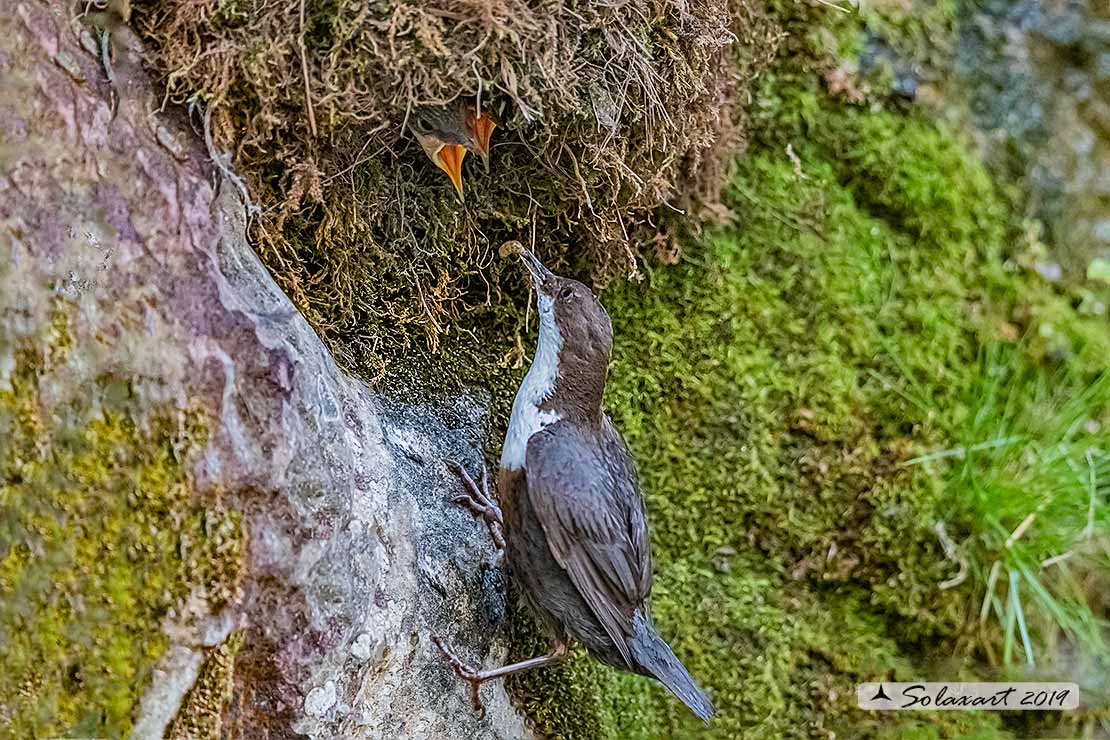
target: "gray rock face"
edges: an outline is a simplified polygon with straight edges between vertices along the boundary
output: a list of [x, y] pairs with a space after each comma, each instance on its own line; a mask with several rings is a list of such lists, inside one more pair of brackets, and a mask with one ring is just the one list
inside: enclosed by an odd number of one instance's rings
[[236, 188], [220, 177], [200, 139], [177, 112], [159, 113], [160, 98], [144, 78], [134, 43], [117, 37], [113, 85], [95, 57], [93, 35], [69, 18], [69, 3], [19, 2], [0, 24], [0, 203], [1, 321], [0, 367], [13, 367], [12, 342], [42, 329], [58, 300], [74, 307], [72, 347], [65, 380], [49, 391], [56, 396], [80, 394], [91, 379], [106, 375], [126, 379], [140, 405], [168, 404], [200, 413], [210, 422], [207, 443], [190, 470], [198, 496], [217, 496], [243, 513], [246, 552], [235, 599], [215, 613], [198, 597], [167, 616], [163, 629], [170, 640], [135, 711], [133, 737], [160, 737], [172, 725], [210, 650], [241, 630], [226, 700], [218, 710], [223, 733], [241, 737], [518, 738], [529, 734], [499, 684], [482, 688], [488, 714], [481, 720], [470, 707], [467, 691], [437, 654], [429, 636], [440, 633], [470, 658], [505, 659], [505, 646], [495, 639], [504, 613], [504, 587], [486, 530], [450, 502], [459, 485], [442, 460], [456, 459], [477, 470], [487, 399], [480, 394], [424, 403], [385, 398], [339, 370], [316, 335], [263, 268], [245, 238], [247, 211]]
[[1110, 139], [1110, 5], [1096, 0], [1070, 0], [1048, 3], [1037, 0], [988, 0], [968, 4], [962, 11], [956, 69], [968, 94], [975, 125], [986, 134], [986, 151], [1006, 169], [1023, 173], [1033, 193], [1032, 205], [1051, 230], [1050, 237], [1063, 270], [1081, 278], [1092, 259], [1110, 257]]

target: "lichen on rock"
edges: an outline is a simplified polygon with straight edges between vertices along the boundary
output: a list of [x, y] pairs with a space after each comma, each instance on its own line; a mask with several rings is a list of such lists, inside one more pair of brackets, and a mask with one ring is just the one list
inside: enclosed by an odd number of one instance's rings
[[53, 405], [42, 395], [51, 375], [66, 365], [72, 340], [62, 326], [72, 307], [59, 303], [47, 331], [31, 338], [13, 335], [8, 324], [0, 324], [0, 345], [14, 349], [15, 360], [0, 392], [0, 433], [5, 441], [0, 459], [0, 509], [4, 523], [0, 572], [0, 653], [4, 667], [0, 681], [0, 702], [6, 727], [15, 735], [59, 735], [68, 732], [122, 736], [130, 729], [132, 710], [149, 679], [149, 670], [168, 644], [160, 620], [197, 588], [216, 612], [232, 598], [241, 556], [235, 514], [196, 496], [187, 465], [208, 443], [204, 414], [181, 414], [172, 408], [137, 408], [127, 383], [105, 377], [71, 401]]

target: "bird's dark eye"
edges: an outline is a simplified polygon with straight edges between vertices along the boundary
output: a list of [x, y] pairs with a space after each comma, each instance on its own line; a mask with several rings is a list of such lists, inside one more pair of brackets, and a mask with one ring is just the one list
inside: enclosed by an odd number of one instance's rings
[[574, 293], [574, 289], [570, 286], [565, 286], [560, 292], [560, 298], [567, 300], [571, 298]]

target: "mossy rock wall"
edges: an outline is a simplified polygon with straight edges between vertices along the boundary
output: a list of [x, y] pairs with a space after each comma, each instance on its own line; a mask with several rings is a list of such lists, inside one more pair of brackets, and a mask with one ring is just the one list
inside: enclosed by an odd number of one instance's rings
[[[427, 305], [385, 276], [404, 262], [384, 251], [351, 252], [366, 228], [297, 201], [278, 236], [256, 242], [281, 283], [346, 364], [377, 375], [366, 349], [423, 368], [389, 380], [405, 399], [377, 394], [340, 371], [248, 247], [246, 211], [234, 186], [209, 180], [243, 110], [223, 111], [206, 96], [219, 144], [206, 151], [179, 110], [150, 117], [160, 97], [146, 84], [129, 30], [111, 18], [114, 84], [106, 80], [95, 35], [57, 3], [19, 2], [0, 41], [7, 109], [0, 113], [0, 231], [7, 249], [0, 319], [0, 424], [13, 443], [0, 460], [6, 521], [0, 553], [0, 590], [21, 596], [0, 610], [0, 630], [33, 625], [4, 657], [14, 668], [0, 682], [0, 717], [19, 717], [18, 732], [161, 732], [326, 737], [373, 728], [387, 736], [612, 738], [703, 737], [1010, 737], [1075, 734], [1105, 722], [1106, 621], [1110, 397], [1104, 287], [1050, 282], [1037, 274], [1038, 231], [1018, 216], [1017, 197], [988, 173], [960, 134], [898, 106], [842, 71], [825, 50], [858, 47], [849, 28], [806, 6], [760, 8], [780, 57], [743, 110], [753, 142], [721, 197], [732, 221], [718, 228], [648, 210], [682, 247], [638, 262], [641, 283], [618, 281], [603, 294], [618, 336], [607, 405], [639, 461], [652, 522], [657, 622], [722, 711], [707, 730], [647, 679], [614, 673], [578, 655], [565, 669], [532, 673], [482, 690], [490, 713], [480, 719], [429, 641], [436, 632], [467, 656], [493, 664], [546, 648], [525, 615], [511, 606], [481, 527], [448, 504], [456, 484], [440, 461], [459, 458], [474, 468], [504, 419], [531, 344], [525, 277], [491, 258], [495, 241], [536, 231], [539, 255], [588, 279], [592, 265], [567, 256], [592, 236], [561, 206], [539, 220], [460, 210], [426, 172], [401, 182], [428, 211], [477, 240], [456, 255], [486, 306], [430, 318], [456, 327], [456, 349], [430, 359], [381, 326], [400, 320], [427, 329]], [[861, 680], [1020, 677], [1032, 661], [1043, 677], [1081, 674], [1095, 701], [1070, 716], [870, 715], [854, 709], [854, 684]], [[377, 163], [332, 159], [351, 169], [352, 204], [371, 206], [393, 172]], [[310, 170], [262, 171], [257, 152], [237, 153], [247, 179], [312, 194]], [[205, 34], [242, 35], [244, 7], [220, 3]], [[74, 510], [108, 534], [67, 536]], [[751, 73], [750, 35], [737, 46], [743, 75]], [[296, 46], [284, 46], [276, 69], [299, 65]], [[94, 639], [80, 609], [111, 625]], [[65, 668], [54, 662], [57, 638], [71, 643]], [[310, 85], [324, 58], [310, 42]], [[452, 394], [462, 378], [491, 391]], [[42, 582], [53, 575], [69, 585], [56, 597]], [[948, 5], [921, 16], [930, 23], [952, 17]], [[50, 703], [59, 685], [73, 698]]]
[[[1057, 605], [1025, 591], [1025, 614], [1040, 675], [1066, 680], [1078, 670], [1067, 661], [1054, 664], [1053, 645], [1062, 639], [1084, 645], [1093, 706], [1065, 719], [947, 713], [912, 717], [862, 712], [853, 706], [859, 681], [1025, 676], [1006, 652], [1003, 620], [978, 620], [989, 574], [966, 570], [998, 558], [1016, 569], [1077, 547], [1076, 572], [1060, 575], [1036, 566], [1036, 582], [1062, 602], [1078, 597], [1093, 620], [1106, 616], [1099, 589], [1074, 591], [1073, 575], [1102, 584], [1110, 571], [1098, 544], [1107, 536], [1106, 512], [1094, 514], [1095, 542], [1084, 546], [1088, 496], [1103, 496], [1110, 389], [1103, 371], [1110, 338], [1103, 316], [1060, 306], [1075, 298], [1024, 263], [1013, 211], [980, 162], [951, 132], [932, 122], [899, 113], [874, 112], [802, 90], [784, 105], [804, 106], [805, 130], [783, 126], [746, 157], [725, 199], [737, 222], [690, 243], [682, 265], [654, 270], [643, 285], [622, 285], [604, 295], [617, 338], [607, 406], [638, 459], [649, 506], [656, 570], [653, 604], [663, 633], [713, 696], [720, 713], [708, 730], [656, 685], [594, 666], [584, 658], [564, 671], [523, 677], [514, 690], [550, 737], [746, 737], [1027, 737], [1032, 732], [1065, 735], [1105, 717], [1104, 684], [1091, 676], [1110, 660], [1105, 631], [1057, 619]], [[1050, 444], [1096, 484], [1059, 480], [1038, 452]], [[1006, 540], [1033, 509], [1047, 518], [1007, 555]], [[1017, 449], [960, 453], [1004, 437]], [[948, 536], [962, 544], [949, 553]]]
[[[833, 67], [808, 55], [829, 40], [794, 23], [796, 60], [785, 60], [761, 88], [759, 134], [724, 199], [735, 223], [687, 242], [680, 266], [653, 268], [642, 285], [619, 285], [604, 295], [617, 339], [607, 406], [638, 459], [649, 505], [657, 578], [653, 602], [662, 630], [717, 702], [721, 714], [707, 730], [656, 686], [580, 662], [563, 672], [523, 678], [516, 691], [552, 737], [977, 737], [1073, 736], [1107, 718], [1105, 671], [1110, 662], [1102, 588], [1108, 575], [1106, 494], [1110, 337], [1102, 285], [1054, 283], [1036, 271], [1037, 231], [1019, 217], [1019, 193], [993, 179], [964, 138], [919, 113], [889, 110], [819, 80]], [[870, 680], [980, 679], [1030, 677], [1083, 681], [1090, 705], [1077, 715], [875, 714], [855, 709], [855, 684]], [[1055, 571], [1053, 557], [1066, 556], [1075, 570]], [[562, 696], [555, 706], [534, 697]]]
[[429, 636], [438, 633], [465, 650], [502, 660], [508, 648], [493, 628], [504, 618], [504, 599], [486, 531], [449, 502], [459, 485], [442, 460], [461, 460], [476, 470], [488, 399], [477, 393], [421, 401], [386, 398], [340, 372], [316, 335], [265, 271], [245, 239], [247, 212], [233, 184], [221, 182], [201, 143], [176, 115], [151, 115], [160, 98], [143, 74], [134, 46], [117, 36], [109, 82], [94, 33], [62, 3], [20, 2], [0, 22], [0, 210], [0, 580], [0, 737], [214, 737], [332, 737], [372, 726], [386, 736], [516, 738], [529, 734], [501, 686], [485, 692], [489, 715], [478, 718], [464, 689], [449, 679]]

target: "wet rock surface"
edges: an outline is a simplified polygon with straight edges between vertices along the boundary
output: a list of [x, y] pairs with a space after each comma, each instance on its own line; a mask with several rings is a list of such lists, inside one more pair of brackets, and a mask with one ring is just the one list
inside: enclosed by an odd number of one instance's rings
[[14, 368], [15, 347], [35, 336], [62, 306], [70, 334], [64, 367], [39, 373], [40, 395], [89, 393], [88, 404], [108, 403], [97, 395], [123, 386], [136, 427], [143, 428], [148, 410], [168, 408], [202, 421], [206, 432], [194, 455], [182, 450], [194, 496], [240, 512], [242, 556], [226, 601], [212, 600], [210, 584], [170, 611], [158, 628], [169, 643], [154, 666], [145, 666], [132, 715], [133, 738], [159, 737], [172, 729], [203, 727], [207, 737], [519, 738], [529, 734], [499, 684], [482, 689], [488, 712], [482, 719], [472, 711], [465, 688], [445, 666], [429, 637], [443, 634], [465, 657], [499, 661], [507, 651], [497, 636], [505, 613], [504, 586], [485, 530], [449, 501], [459, 485], [442, 461], [453, 458], [477, 470], [488, 399], [481, 392], [430, 401], [386, 397], [339, 371], [317, 337], [258, 261], [245, 236], [247, 210], [233, 184], [220, 176], [201, 140], [180, 111], [160, 111], [161, 101], [142, 73], [134, 42], [116, 37], [112, 84], [95, 55], [96, 37], [62, 3], [20, 2], [0, 24], [0, 68], [5, 105], [0, 110], [0, 262], [5, 294], [0, 307], [0, 376]]
[[1082, 275], [1092, 260], [1110, 255], [1110, 6], [1096, 0], [1067, 0], [1059, 3], [1040, 0], [981, 0], [964, 5], [960, 21], [957, 66], [976, 124], [987, 136], [988, 152], [1016, 176], [1024, 177], [1032, 190], [1034, 214], [1047, 220], [1057, 258], [1072, 275]]

